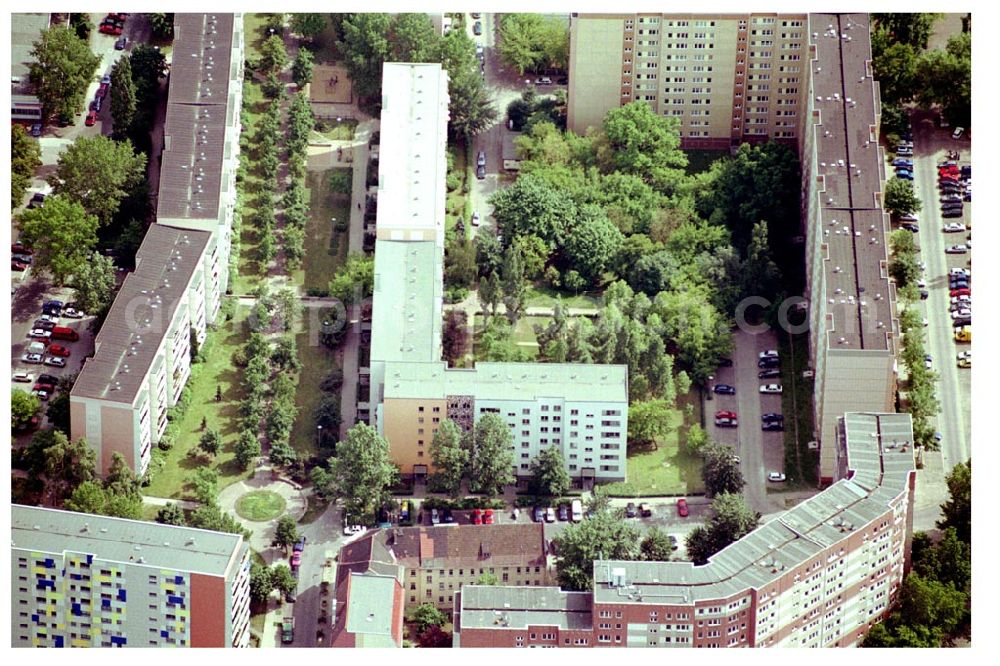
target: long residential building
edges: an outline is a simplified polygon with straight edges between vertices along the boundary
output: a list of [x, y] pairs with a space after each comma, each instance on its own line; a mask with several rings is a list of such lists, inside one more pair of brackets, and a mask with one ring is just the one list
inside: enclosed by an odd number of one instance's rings
[[656, 113], [679, 120], [682, 148], [726, 149], [744, 142], [772, 139], [793, 144], [800, 138], [806, 91], [807, 15], [803, 14], [749, 13], [706, 14], [682, 13], [608, 13], [571, 15], [570, 26], [568, 128], [581, 134], [589, 127], [599, 127], [608, 111], [633, 101], [646, 101]]
[[31, 55], [35, 43], [40, 39], [42, 32], [50, 28], [51, 13], [11, 13], [11, 120], [29, 123], [39, 123], [43, 121], [41, 104], [30, 81], [30, 67], [34, 60]]
[[151, 446], [158, 442], [167, 424], [166, 411], [178, 401], [190, 372], [190, 339], [203, 343], [210, 323], [215, 322], [228, 285], [232, 228], [235, 207], [242, 97], [244, 44], [242, 14], [176, 14], [174, 43], [155, 224], [151, 225], [136, 257], [136, 270], [127, 276], [95, 340], [95, 355], [87, 359], [71, 392], [71, 432], [74, 438], [85, 437], [98, 454], [97, 469], [101, 475], [107, 470], [114, 452], [121, 453], [136, 474], [145, 474], [151, 457]]
[[377, 428], [389, 442], [392, 459], [407, 477], [423, 478], [434, 471], [429, 456], [430, 443], [439, 423], [448, 417], [468, 431], [485, 412], [499, 413], [511, 427], [515, 450], [514, 475], [529, 477], [531, 462], [542, 449], [559, 446], [572, 479], [583, 481], [613, 481], [624, 480], [628, 410], [627, 367], [619, 365], [520, 363], [478, 363], [472, 369], [451, 369], [441, 359], [447, 122], [448, 116], [447, 75], [438, 64], [386, 63], [383, 72], [383, 110], [379, 170], [370, 371], [370, 398]]
[[454, 609], [454, 646], [465, 647], [844, 647], [858, 644], [868, 630], [888, 614], [909, 565], [915, 468], [912, 423], [909, 414], [848, 413], [838, 423], [838, 433], [846, 456], [845, 475], [836, 483], [712, 556], [703, 567], [688, 562], [594, 561], [592, 590], [585, 592], [567, 592], [559, 589], [465, 586], [456, 597]]
[[241, 535], [14, 504], [11, 514], [11, 645], [15, 647], [248, 647], [250, 632], [249, 586], [250, 548]]

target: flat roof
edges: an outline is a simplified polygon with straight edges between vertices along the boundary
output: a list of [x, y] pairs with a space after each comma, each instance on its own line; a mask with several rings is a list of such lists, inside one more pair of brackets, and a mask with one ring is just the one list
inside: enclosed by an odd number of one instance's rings
[[447, 127], [448, 115], [448, 76], [439, 63], [385, 63], [383, 67], [379, 175], [379, 202], [376, 225], [381, 234], [384, 230], [392, 240], [405, 240], [408, 233], [419, 230], [430, 230], [436, 235], [443, 234], [444, 226]]
[[[33, 49], [35, 42], [39, 40], [41, 32], [50, 27], [50, 13], [12, 13], [10, 17], [11, 21], [11, 95], [31, 95], [34, 87], [29, 83], [29, 69], [34, 60], [30, 54]], [[20, 82], [14, 83], [14, 78], [19, 78]]]
[[[909, 413], [848, 413], [843, 419], [849, 476], [770, 521], [711, 557], [706, 565], [697, 566], [689, 562], [594, 561], [595, 603], [626, 603], [685, 604], [728, 597], [772, 584], [788, 570], [801, 565], [886, 513], [896, 499], [908, 492], [910, 472], [914, 470], [912, 422]], [[613, 584], [615, 578], [624, 578], [625, 585]]]
[[222, 13], [204, 14], [175, 14], [175, 36], [170, 74], [167, 110], [164, 132], [165, 148], [162, 155], [157, 211], [157, 218], [218, 219], [223, 179], [222, 166], [225, 160], [226, 128], [235, 122], [239, 109], [229, 109], [229, 89], [239, 70], [239, 64], [232, 61], [234, 33], [237, 27], [234, 15]]
[[827, 347], [841, 349], [889, 350], [893, 331], [893, 292], [889, 282], [887, 241], [889, 221], [876, 195], [884, 190], [884, 155], [878, 143], [879, 87], [872, 77], [868, 14], [809, 14], [810, 45], [815, 49], [811, 66], [812, 105], [819, 115], [812, 120], [815, 137], [817, 168], [822, 181], [818, 192], [825, 254], [826, 312], [833, 317], [832, 329], [827, 332]]
[[71, 396], [100, 399], [131, 405], [146, 379], [157, 352], [170, 327], [174, 314], [190, 283], [211, 237], [209, 232], [177, 228], [156, 224], [151, 224], [136, 255], [136, 269], [126, 277], [95, 340], [96, 355], [86, 360], [71, 392]]
[[395, 587], [397, 582], [395, 577], [368, 573], [358, 573], [352, 572], [349, 577], [346, 629], [350, 633], [392, 637], [392, 627]]
[[37, 551], [62, 556], [64, 552], [91, 554], [100, 559], [132, 565], [171, 569], [224, 577], [245, 546], [242, 535], [194, 528], [14, 504], [11, 511], [11, 526], [12, 548], [25, 551]]
[[572, 630], [587, 631], [593, 628], [592, 617], [592, 593], [586, 592], [564, 591], [556, 587], [503, 586], [463, 585], [461, 589], [460, 610], [460, 624], [462, 628], [487, 628], [526, 629], [530, 627], [557, 627], [562, 630]]
[[431, 240], [410, 242], [377, 240], [375, 250], [374, 279], [372, 315], [371, 360], [376, 361], [432, 361], [440, 358], [442, 319], [440, 305], [442, 285], [443, 252], [436, 242]]
[[443, 399], [449, 396], [469, 395], [478, 400], [531, 400], [541, 398], [554, 398], [580, 402], [628, 402], [627, 365], [603, 365], [583, 364], [478, 362], [473, 369], [448, 368], [444, 361], [434, 362], [395, 362], [386, 364], [384, 398], [412, 398]]

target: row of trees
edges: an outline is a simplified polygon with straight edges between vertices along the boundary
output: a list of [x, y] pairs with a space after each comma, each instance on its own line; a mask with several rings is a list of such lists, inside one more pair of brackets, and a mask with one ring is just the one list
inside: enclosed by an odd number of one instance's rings
[[338, 36], [337, 48], [349, 73], [355, 91], [372, 110], [377, 110], [380, 104], [382, 75], [382, 67], [385, 62], [440, 62], [449, 75], [450, 120], [449, 127], [452, 135], [467, 138], [487, 128], [496, 120], [497, 114], [480, 72], [474, 44], [463, 30], [453, 30], [442, 36], [436, 32], [429, 17], [421, 13], [402, 13], [393, 15], [382, 13], [331, 14], [331, 22]]
[[29, 136], [23, 125], [11, 123], [11, 207], [16, 208], [20, 206], [37, 168], [41, 165], [41, 153], [39, 143]]
[[569, 21], [565, 18], [545, 16], [537, 13], [510, 13], [499, 15], [497, 49], [503, 64], [516, 69], [522, 76], [526, 71], [535, 72], [549, 72], [553, 70], [567, 71], [569, 56]]
[[499, 414], [487, 413], [481, 417], [470, 431], [464, 433], [460, 426], [450, 419], [443, 420], [434, 434], [430, 447], [430, 456], [436, 471], [431, 481], [433, 487], [456, 498], [460, 495], [463, 479], [468, 478], [472, 490], [492, 497], [502, 493], [504, 488], [514, 481], [511, 470], [514, 464], [513, 440], [510, 428]]
[[286, 160], [290, 182], [282, 198], [284, 221], [283, 235], [285, 266], [288, 270], [295, 270], [300, 267], [305, 255], [305, 228], [309, 209], [306, 199], [304, 183], [306, 167], [306, 149], [313, 124], [313, 117], [310, 105], [304, 93], [300, 91], [293, 96], [288, 108], [288, 128], [285, 140], [287, 155]]
[[139, 44], [134, 47], [128, 57], [118, 59], [112, 69], [110, 97], [113, 126], [113, 135], [116, 140], [130, 139], [140, 150], [148, 153], [151, 146], [150, 135], [159, 94], [159, 81], [165, 70], [165, 57], [159, 49], [148, 44]]

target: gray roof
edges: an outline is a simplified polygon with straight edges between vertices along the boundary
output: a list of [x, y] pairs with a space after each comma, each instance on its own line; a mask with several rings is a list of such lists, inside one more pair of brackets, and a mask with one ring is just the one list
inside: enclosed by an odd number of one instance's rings
[[222, 185], [226, 127], [240, 110], [228, 108], [231, 79], [238, 75], [238, 64], [231, 61], [234, 25], [233, 14], [213, 14], [175, 14], [175, 31], [164, 136], [166, 145], [162, 157], [157, 214], [157, 218], [214, 219], [218, 217]]
[[28, 80], [30, 64], [34, 61], [30, 54], [33, 48], [34, 42], [39, 39], [41, 31], [50, 27], [50, 13], [15, 13], [10, 15], [11, 19], [11, 78], [21, 78], [19, 84], [12, 81], [11, 90], [12, 95], [27, 95], [32, 93], [32, 87]]
[[872, 77], [868, 14], [809, 14], [810, 40], [815, 47], [815, 60], [811, 63], [812, 105], [820, 114], [814, 125], [817, 169], [823, 181], [818, 190], [823, 239], [826, 248], [824, 266], [826, 290], [825, 311], [833, 315], [833, 323], [826, 335], [829, 348], [888, 350], [893, 327], [893, 295], [888, 278], [887, 242], [888, 218], [876, 197], [884, 185], [884, 156], [878, 142], [879, 85]]
[[448, 369], [445, 362], [412, 363], [395, 362], [386, 364], [384, 398], [411, 398], [442, 399], [448, 396], [471, 395], [477, 400], [531, 400], [539, 398], [553, 398], [582, 402], [628, 402], [627, 365], [604, 365], [540, 363], [512, 363], [478, 362], [473, 369]]
[[431, 361], [440, 358], [442, 320], [440, 306], [441, 300], [443, 251], [434, 241], [414, 241], [410, 242], [377, 240], [375, 252], [371, 352], [371, 359], [378, 361]]
[[126, 277], [95, 340], [95, 356], [86, 360], [72, 390], [73, 396], [101, 399], [131, 405], [144, 382], [160, 345], [167, 333], [174, 314], [200, 262], [211, 236], [209, 232], [181, 229], [154, 224], [148, 230], [136, 255], [136, 270]]
[[[397, 582], [396, 577], [366, 573], [359, 573], [351, 572], [349, 581], [346, 629], [350, 633], [391, 637], [395, 589]], [[390, 641], [386, 646], [395, 645]]]
[[526, 629], [530, 627], [557, 627], [562, 630], [575, 630], [586, 631], [592, 629], [592, 594], [588, 592], [570, 592], [554, 587], [500, 586], [462, 585], [459, 611], [461, 628], [485, 628]]
[[61, 556], [66, 551], [93, 555], [102, 560], [220, 576], [225, 576], [232, 562], [237, 560], [245, 546], [242, 535], [118, 518], [13, 504], [11, 514], [12, 549], [43, 552]]
[[[848, 476], [719, 552], [703, 567], [687, 562], [594, 561], [595, 601], [602, 603], [669, 603], [686, 604], [729, 597], [773, 583], [789, 569], [806, 563], [808, 559], [851, 537], [854, 532], [886, 513], [894, 501], [908, 491], [910, 474], [914, 469], [912, 423], [909, 414], [850, 413], [845, 415], [843, 432], [846, 440]], [[613, 585], [612, 580], [621, 576], [627, 585]]]

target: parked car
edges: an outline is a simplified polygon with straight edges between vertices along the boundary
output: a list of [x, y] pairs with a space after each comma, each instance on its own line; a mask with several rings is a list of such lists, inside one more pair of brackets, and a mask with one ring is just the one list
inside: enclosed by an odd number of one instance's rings
[[759, 353], [759, 359], [774, 358], [779, 358], [779, 354], [777, 350], [770, 349], [772, 350], [766, 350]]
[[51, 338], [52, 334], [52, 330], [41, 328], [33, 328], [29, 333], [29, 337], [36, 339], [43, 340], [47, 340]]
[[571, 504], [571, 521], [577, 523], [581, 521], [583, 517], [582, 506], [582, 502], [578, 499], [574, 499]]
[[48, 400], [51, 394], [49, 391], [42, 389], [35, 389], [30, 392], [36, 396], [40, 399], [44, 401]]
[[954, 288], [950, 290], [950, 296], [954, 297], [963, 296], [971, 296], [971, 290], [966, 287], [960, 288]]
[[782, 393], [782, 386], [779, 384], [768, 384], [764, 385], [761, 385], [759, 389], [759, 393], [778, 394]]
[[895, 176], [900, 179], [912, 181], [914, 178], [911, 171], [903, 169], [897, 169]]
[[410, 520], [410, 504], [409, 500], [403, 500], [400, 506], [400, 510], [399, 517], [400, 522], [406, 522]]
[[26, 363], [33, 364], [41, 364], [43, 360], [42, 354], [38, 353], [27, 353], [21, 356], [21, 360]]
[[114, 49], [117, 50], [123, 50], [126, 48], [128, 41], [126, 36], [122, 36], [115, 42]]
[[736, 391], [734, 387], [730, 385], [724, 384], [717, 384], [713, 386], [713, 393], [721, 395], [734, 395]]
[[544, 509], [540, 506], [534, 506], [532, 512], [532, 521], [540, 523], [544, 521]]
[[33, 261], [31, 255], [17, 253], [12, 255], [12, 260], [21, 263], [28, 265], [31, 265]]
[[61, 316], [74, 319], [80, 319], [86, 316], [84, 312], [81, 311], [76, 308], [74, 303], [69, 303], [66, 307]]
[[41, 319], [34, 321], [33, 324], [33, 328], [50, 331], [56, 326], [53, 322]]
[[956, 140], [961, 138], [965, 131], [963, 127], [956, 127], [952, 134], [952, 138]]
[[783, 422], [764, 422], [761, 427], [762, 431], [783, 431], [784, 427]]
[[927, 300], [929, 296], [929, 292], [926, 290], [921, 290], [920, 293], [919, 291], [921, 300]]
[[480, 21], [476, 21], [473, 26], [473, 31], [474, 35], [478, 36], [482, 35], [482, 25]]
[[552, 85], [552, 79], [547, 76], [544, 76], [536, 78], [535, 83], [537, 85]]
[[652, 506], [648, 503], [640, 503], [639, 510], [640, 516], [645, 518], [652, 517], [653, 513]]
[[766, 369], [758, 371], [758, 378], [760, 379], [781, 377], [781, 370], [776, 368]]
[[483, 524], [489, 525], [494, 523], [494, 513], [492, 509], [485, 509], [483, 513]]
[[715, 418], [726, 418], [737, 419], [737, 413], [729, 410], [720, 410], [715, 413]]
[[442, 513], [442, 522], [445, 524], [451, 524], [455, 522], [451, 509], [445, 508]]
[[482, 524], [482, 512], [479, 508], [472, 510], [471, 519], [471, 524], [478, 525]]
[[97, 119], [97, 112], [93, 109], [88, 112], [85, 121], [85, 126], [95, 126]]
[[39, 192], [35, 192], [29, 202], [27, 208], [31, 209], [43, 206], [46, 196], [44, 193]]
[[37, 138], [41, 137], [43, 126], [39, 123], [33, 123], [30, 128], [30, 136]]
[[786, 480], [785, 474], [776, 471], [772, 471], [768, 473], [768, 481], [775, 482], [782, 482]]
[[107, 95], [109, 88], [109, 84], [100, 84], [95, 97], [103, 99]]
[[11, 270], [17, 272], [21, 272], [26, 270], [30, 267], [26, 264], [12, 259], [11, 264]]
[[22, 383], [30, 383], [34, 382], [35, 378], [34, 374], [27, 371], [15, 371], [12, 376], [12, 381]]
[[678, 550], [679, 545], [678, 544], [678, 539], [673, 535], [668, 535], [668, 539], [670, 543], [671, 550]]
[[633, 518], [637, 516], [637, 508], [634, 502], [628, 502], [626, 506], [626, 517]]
[[732, 359], [727, 357], [723, 357], [718, 360], [719, 367], [732, 367], [733, 363]]
[[479, 165], [476, 169], [476, 175], [477, 179], [482, 180], [486, 179], [486, 171], [485, 166]]
[[775, 368], [780, 367], [780, 358], [769, 357], [769, 358], [758, 359], [758, 368]]
[[901, 229], [909, 231], [912, 233], [919, 233], [919, 226], [914, 223], [904, 223], [900, 225]]
[[964, 254], [968, 252], [968, 247], [964, 244], [956, 244], [958, 245], [953, 245], [946, 248], [945, 252], [949, 254]]
[[733, 428], [738, 427], [738, 423], [737, 419], [733, 418], [717, 418], [714, 422], [717, 427], [728, 428]]
[[687, 517], [689, 514], [688, 503], [687, 505], [686, 499], [682, 498], [677, 500], [677, 512], [680, 517]]
[[949, 209], [947, 210], [943, 210], [941, 214], [941, 218], [958, 218], [963, 217], [963, 209]]
[[478, 212], [479, 211], [474, 211], [471, 221], [472, 226], [479, 226], [480, 224], [480, 216]]
[[892, 165], [894, 167], [913, 167], [913, 160], [904, 158], [897, 158], [893, 160]]
[[552, 523], [556, 521], [556, 517], [555, 510], [551, 507], [547, 507], [545, 513], [545, 522]]
[[779, 422], [784, 420], [783, 414], [770, 412], [762, 414], [761, 419], [765, 422]]
[[564, 522], [569, 520], [569, 512], [568, 507], [564, 504], [560, 504], [558, 507], [558, 520]]
[[430, 520], [432, 525], [438, 525], [440, 522], [440, 514], [437, 508], [432, 508], [430, 511]]

